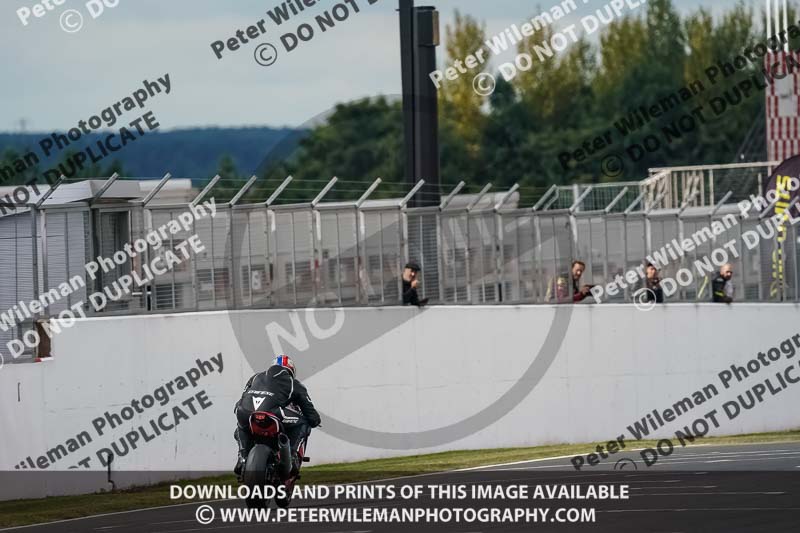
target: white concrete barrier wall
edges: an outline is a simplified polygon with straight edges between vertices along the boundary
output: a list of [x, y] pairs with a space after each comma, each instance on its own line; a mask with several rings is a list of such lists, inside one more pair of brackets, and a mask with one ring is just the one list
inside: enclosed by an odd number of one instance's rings
[[[711, 435], [775, 431], [800, 427], [800, 384], [781, 386], [776, 373], [794, 365], [787, 377], [800, 379], [800, 355], [792, 356], [794, 341], [785, 344], [779, 360], [725, 389], [718, 374], [733, 364], [741, 365], [800, 333], [800, 312], [795, 305], [738, 304], [734, 305], [665, 305], [644, 313], [631, 306], [532, 306], [401, 308], [301, 311], [269, 310], [103, 318], [79, 321], [53, 338], [53, 360], [36, 364], [7, 364], [0, 371], [0, 464], [4, 471], [38, 470], [53, 472], [76, 466], [105, 471], [102, 449], [116, 451], [111, 471], [149, 471], [157, 481], [163, 472], [228, 471], [235, 459], [233, 406], [250, 374], [267, 366], [276, 350], [292, 354], [316, 405], [324, 414], [323, 428], [313, 433], [309, 451], [315, 464], [454, 450], [606, 441], [623, 435], [632, 440], [628, 427], [656, 409], [660, 413], [712, 383], [719, 393], [677, 417], [649, 436], [667, 437], [716, 409], [719, 428], [712, 426]], [[114, 428], [93, 423], [107, 411], [116, 413], [171, 382], [172, 395]], [[4, 499], [103, 489], [105, 476], [98, 476], [98, 487], [77, 487], [44, 481], [24, 490], [6, 486], [0, 493]], [[769, 378], [771, 386], [759, 404], [730, 421], [722, 405]], [[179, 378], [192, 369], [197, 383], [183, 388]], [[136, 450], [125, 435], [137, 431]]]

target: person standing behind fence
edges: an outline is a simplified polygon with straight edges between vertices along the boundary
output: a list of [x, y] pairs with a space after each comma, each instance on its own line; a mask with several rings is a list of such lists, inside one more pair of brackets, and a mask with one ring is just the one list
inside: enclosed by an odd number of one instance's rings
[[[633, 294], [634, 299], [641, 302], [647, 302], [664, 303], [664, 296], [662, 287], [660, 285], [661, 280], [658, 275], [658, 271], [652, 263], [647, 262], [645, 268], [645, 278], [641, 280]], [[639, 299], [639, 295], [643, 293]]]
[[403, 305], [413, 305], [421, 307], [427, 304], [428, 298], [420, 299], [417, 291], [419, 284], [418, 273], [422, 270], [416, 261], [409, 261], [405, 266], [402, 276], [402, 299]]
[[735, 289], [732, 279], [733, 273], [733, 269], [731, 264], [726, 264], [721, 267], [719, 272], [712, 282], [712, 302], [717, 303], [725, 303], [729, 304], [733, 302]]
[[586, 266], [582, 261], [577, 260], [572, 263], [571, 269], [573, 293], [572, 301], [576, 303], [582, 301], [591, 293], [592, 286], [587, 284], [580, 286], [580, 280], [585, 270]]
[[[571, 299], [574, 304], [583, 301], [590, 293], [592, 286], [584, 284], [580, 287], [580, 280], [585, 270], [585, 264], [581, 261], [577, 260], [572, 263], [570, 274], [562, 274], [549, 284], [546, 300], [550, 301], [567, 302]], [[572, 294], [570, 298], [568, 280], [571, 280], [572, 290]]]

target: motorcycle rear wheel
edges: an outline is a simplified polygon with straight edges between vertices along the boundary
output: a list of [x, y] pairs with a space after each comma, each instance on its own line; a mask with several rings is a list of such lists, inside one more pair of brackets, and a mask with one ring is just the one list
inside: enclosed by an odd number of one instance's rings
[[[254, 446], [249, 453], [245, 464], [243, 476], [243, 484], [250, 488], [251, 493], [255, 487], [264, 487], [267, 483], [267, 473], [269, 465], [273, 452], [268, 446], [260, 444]], [[248, 508], [265, 508], [267, 501], [263, 498], [256, 498], [246, 498], [246, 504]]]

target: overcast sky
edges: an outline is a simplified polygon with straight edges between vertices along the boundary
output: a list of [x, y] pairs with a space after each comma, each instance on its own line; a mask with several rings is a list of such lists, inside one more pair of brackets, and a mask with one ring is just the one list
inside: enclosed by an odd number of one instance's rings
[[[0, 35], [4, 57], [0, 101], [0, 131], [20, 131], [19, 120], [26, 119], [28, 131], [50, 131], [69, 128], [136, 90], [144, 79], [154, 80], [169, 72], [172, 88], [170, 95], [159, 95], [146, 105], [157, 117], [161, 130], [198, 126], [298, 126], [340, 102], [382, 94], [400, 93], [400, 61], [396, 10], [398, 0], [379, 0], [370, 7], [367, 0], [354, 0], [362, 11], [324, 33], [319, 32], [288, 55], [280, 44], [281, 35], [338, 4], [338, 0], [319, 0], [317, 5], [278, 27], [265, 13], [282, 2], [278, 0], [104, 0], [118, 6], [106, 9], [93, 20], [84, 0], [68, 0], [40, 18], [31, 16], [24, 27], [15, 11], [24, 6], [31, 8], [34, 0], [1, 0]], [[519, 24], [553, 4], [553, 0], [438, 0], [418, 3], [435, 5], [441, 12], [441, 29], [452, 20], [455, 7], [484, 21], [490, 35], [501, 31], [513, 23]], [[221, 61], [214, 56], [210, 43], [227, 38], [264, 18], [266, 33], [234, 52], [226, 50]], [[718, 14], [734, 5], [737, 0], [675, 0], [683, 13], [704, 5]], [[257, 45], [269, 42], [278, 47], [278, 58], [272, 66], [259, 66], [253, 59]], [[605, 5], [606, 0], [589, 0], [586, 5], [580, 0], [578, 11], [558, 23], [567, 25]], [[67, 9], [75, 9], [84, 17], [82, 29], [71, 34], [61, 30], [60, 21], [70, 28], [77, 19], [63, 16]], [[747, 2], [760, 7], [762, 2]]]

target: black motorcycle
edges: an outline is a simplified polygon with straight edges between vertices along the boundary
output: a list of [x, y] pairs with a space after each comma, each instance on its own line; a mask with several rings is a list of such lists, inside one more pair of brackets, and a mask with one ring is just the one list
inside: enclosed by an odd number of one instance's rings
[[[272, 486], [277, 489], [282, 485], [285, 489], [285, 499], [276, 494], [275, 501], [277, 506], [284, 508], [289, 506], [294, 485], [298, 478], [301, 464], [310, 460], [305, 456], [308, 434], [303, 438], [298, 446], [296, 464], [291, 451], [290, 440], [286, 433], [282, 414], [265, 411], [255, 411], [250, 416], [250, 430], [255, 442], [246, 459], [241, 481], [253, 492], [256, 487]], [[264, 507], [267, 502], [262, 498], [256, 497], [245, 500], [248, 507]]]

